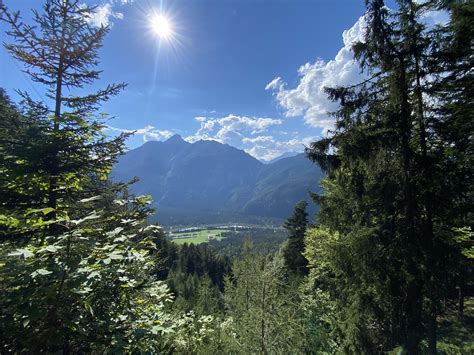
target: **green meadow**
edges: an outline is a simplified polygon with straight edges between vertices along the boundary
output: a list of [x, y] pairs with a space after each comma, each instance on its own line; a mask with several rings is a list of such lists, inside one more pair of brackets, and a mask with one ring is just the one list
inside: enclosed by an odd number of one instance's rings
[[207, 229], [209, 230], [204, 230], [193, 232], [187, 232], [173, 233], [172, 238], [173, 241], [178, 244], [182, 244], [186, 243], [191, 244], [197, 244], [206, 243], [209, 241], [209, 237], [213, 238], [216, 240], [221, 240], [225, 238], [221, 235], [226, 231], [222, 229]]

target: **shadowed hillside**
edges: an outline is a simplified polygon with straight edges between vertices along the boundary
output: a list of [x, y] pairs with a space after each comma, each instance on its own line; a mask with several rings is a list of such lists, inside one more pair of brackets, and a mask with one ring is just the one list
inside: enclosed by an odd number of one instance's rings
[[127, 181], [136, 176], [140, 178], [139, 182], [131, 187], [134, 193], [152, 195], [159, 209], [159, 214], [172, 215], [179, 210], [191, 220], [195, 215], [206, 216], [211, 220], [215, 218], [219, 220], [235, 219], [239, 216], [252, 216], [282, 219], [290, 213], [295, 203], [303, 199], [309, 200], [308, 192], [318, 190], [319, 186], [318, 182], [322, 175], [319, 169], [301, 154], [292, 157], [284, 158], [269, 164], [264, 164], [243, 151], [225, 144], [214, 141], [199, 141], [192, 144], [184, 141], [180, 136], [176, 135], [163, 142], [148, 142], [136, 149], [130, 151], [120, 158], [112, 173], [116, 181]]

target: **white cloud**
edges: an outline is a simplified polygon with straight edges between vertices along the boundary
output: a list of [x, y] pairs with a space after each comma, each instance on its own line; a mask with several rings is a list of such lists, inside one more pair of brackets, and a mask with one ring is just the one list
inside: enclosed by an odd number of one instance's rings
[[136, 130], [135, 134], [142, 135], [143, 135], [143, 139], [145, 142], [148, 141], [160, 141], [165, 140], [173, 136], [173, 132], [166, 130], [159, 130], [152, 126], [149, 125], [144, 128]]
[[[265, 117], [255, 117], [231, 115], [219, 118], [205, 117], [194, 117], [200, 124], [200, 128], [192, 135], [184, 139], [191, 143], [201, 140], [213, 140], [233, 146], [244, 150], [251, 155], [260, 160], [270, 160], [279, 156], [286, 152], [303, 152], [305, 146], [307, 146], [318, 137], [308, 137], [301, 139], [294, 138], [282, 141], [276, 138], [272, 134], [280, 136], [290, 134], [289, 132], [283, 131], [275, 131], [269, 134], [258, 134], [266, 131], [273, 126], [283, 124], [282, 120]], [[137, 136], [142, 136], [144, 142], [151, 141], [163, 141], [173, 136], [173, 132], [166, 130], [160, 130], [150, 124], [146, 126], [135, 130], [106, 126], [103, 130], [114, 132], [134, 133]], [[297, 131], [291, 134], [297, 134]]]
[[209, 120], [205, 117], [196, 117], [195, 119], [199, 121], [201, 125], [199, 129], [194, 135], [187, 138], [188, 141], [193, 142], [200, 140], [208, 140], [213, 139], [212, 136], [212, 132], [216, 122], [213, 119]]
[[124, 16], [123, 13], [117, 12], [113, 12], [112, 16], [117, 19], [123, 20]]
[[290, 132], [273, 130], [270, 134], [261, 134], [268, 131], [273, 127], [283, 124], [283, 120], [266, 117], [260, 117], [242, 116], [231, 114], [224, 117], [206, 117], [200, 116], [195, 118], [200, 124], [200, 128], [192, 135], [185, 138], [189, 142], [195, 142], [199, 140], [213, 140], [234, 146], [245, 151], [256, 158], [262, 160], [270, 160], [279, 156], [286, 152], [303, 152], [305, 146], [309, 145], [313, 141], [317, 139], [316, 137], [309, 137], [302, 139], [293, 139], [281, 141], [271, 134], [283, 135], [288, 135]]
[[199, 130], [193, 135], [186, 138], [187, 141], [194, 142], [200, 140], [214, 140], [236, 146], [240, 146], [244, 135], [253, 135], [267, 130], [269, 127], [282, 124], [282, 120], [265, 117], [258, 117], [240, 116], [232, 114], [221, 118], [203, 117], [198, 117], [194, 118], [201, 124]]
[[354, 60], [351, 48], [353, 44], [363, 39], [366, 23], [363, 16], [348, 30], [344, 31], [342, 35], [344, 44], [333, 60], [326, 61], [319, 59], [312, 63], [307, 63], [298, 68], [299, 82], [296, 88], [291, 89], [287, 88], [287, 84], [279, 77], [275, 78], [264, 89], [273, 91], [278, 103], [285, 111], [287, 117], [303, 116], [306, 124], [313, 127], [318, 127], [326, 131], [333, 128], [334, 120], [327, 115], [327, 112], [333, 111], [337, 108], [337, 104], [328, 100], [327, 95], [324, 90], [325, 87], [331, 87], [354, 84], [360, 81], [362, 77], [359, 66]]
[[168, 130], [160, 130], [150, 125], [148, 125], [143, 128], [138, 129], [134, 130], [127, 129], [123, 129], [110, 126], [106, 126], [105, 130], [116, 132], [130, 133], [134, 133], [134, 135], [139, 135], [143, 136], [143, 142], [152, 141], [162, 141], [167, 139], [171, 137], [174, 133]]
[[123, 14], [119, 12], [114, 12], [111, 3], [105, 3], [97, 6], [94, 10], [86, 19], [87, 22], [94, 27], [107, 26], [111, 25], [111, 18], [123, 19]]
[[278, 141], [272, 136], [258, 136], [251, 138], [244, 138], [243, 142], [248, 146], [244, 148], [246, 152], [260, 160], [268, 161], [280, 156], [284, 153], [289, 152], [294, 152], [303, 153], [305, 146], [308, 146], [313, 141], [317, 139], [317, 137], [308, 137], [301, 139], [294, 139], [283, 141]]
[[271, 136], [256, 136], [258, 137], [247, 138], [249, 137], [243, 138], [242, 142], [245, 144], [251, 143], [250, 144], [258, 143], [262, 143], [269, 142], [274, 143], [274, 138]]
[[[426, 11], [421, 15], [421, 21], [429, 28], [431, 28], [437, 25], [446, 25], [449, 21], [449, 15], [448, 11], [444, 10], [430, 10]], [[422, 5], [427, 3], [431, 0], [415, 0], [416, 4]]]
[[108, 0], [103, 2], [96, 6], [94, 12], [85, 20], [90, 24], [95, 27], [105, 26], [109, 26], [113, 25], [113, 19], [123, 20], [124, 16], [123, 12], [115, 11], [114, 8], [118, 6], [122, 6], [131, 4], [136, 0]]
[[264, 131], [271, 126], [276, 125], [280, 125], [282, 122], [282, 120], [270, 118], [261, 118], [241, 116], [231, 115], [218, 119], [217, 121], [222, 128], [227, 130], [231, 130], [235, 131], [245, 129], [251, 129], [253, 134]]

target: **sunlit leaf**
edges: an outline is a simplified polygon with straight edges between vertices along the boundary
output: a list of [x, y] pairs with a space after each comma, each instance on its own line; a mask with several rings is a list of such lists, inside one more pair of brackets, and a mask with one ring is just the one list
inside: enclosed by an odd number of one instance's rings
[[77, 202], [83, 203], [86, 203], [102, 199], [102, 197], [100, 196], [94, 196], [92, 197], [83, 199]]
[[25, 259], [33, 256], [34, 254], [30, 251], [26, 249], [17, 249], [17, 250], [8, 254], [8, 256], [19, 256], [25, 258]]
[[43, 215], [46, 215], [54, 211], [56, 209], [49, 207], [45, 207], [47, 208], [37, 209], [31, 209], [25, 214], [28, 215], [36, 213], [43, 213]]
[[43, 276], [48, 275], [52, 273], [53, 272], [45, 269], [39, 269], [37, 270], [32, 273], [31, 272], [31, 277], [35, 278], [35, 277], [39, 275]]
[[113, 231], [107, 232], [107, 234], [108, 236], [113, 237], [120, 233], [120, 232], [124, 230], [124, 228], [120, 227], [115, 228]]
[[81, 219], [77, 220], [71, 220], [70, 222], [76, 225], [78, 225], [84, 222], [89, 220], [96, 219], [100, 218], [100, 215], [95, 212], [97, 211], [93, 211], [93, 213]]
[[46, 247], [39, 250], [38, 252], [47, 252], [54, 253], [61, 249], [61, 247], [50, 245]]

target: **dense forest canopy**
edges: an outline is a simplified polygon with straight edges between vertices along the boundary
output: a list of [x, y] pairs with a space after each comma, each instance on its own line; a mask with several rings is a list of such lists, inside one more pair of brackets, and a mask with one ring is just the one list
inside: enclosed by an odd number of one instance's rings
[[[307, 202], [299, 202], [283, 226], [288, 232], [287, 240], [255, 230], [250, 235], [229, 233], [227, 240], [198, 245], [173, 243], [159, 225], [149, 223], [150, 197], [129, 193], [129, 183], [115, 183], [108, 177], [119, 156], [124, 152], [128, 132], [110, 138], [103, 133], [106, 115], [99, 113], [100, 106], [127, 86], [121, 82], [97, 90], [94, 83], [100, 76], [98, 52], [109, 29], [105, 26], [94, 27], [87, 20], [93, 10], [77, 0], [45, 0], [42, 10], [34, 13], [32, 25], [22, 22], [20, 15], [0, 4], [1, 18], [9, 29], [5, 47], [33, 82], [44, 86], [49, 102], [36, 101], [26, 92], [21, 92], [21, 102], [13, 103], [3, 89], [0, 96], [0, 353], [146, 353], [327, 354], [428, 353], [465, 354], [474, 352], [473, 224], [472, 209], [474, 94], [474, 5], [473, 1], [399, 0], [390, 10], [382, 0], [366, 0], [365, 37], [353, 45], [353, 52], [366, 78], [357, 85], [326, 88], [327, 96], [339, 106], [332, 114], [336, 128], [306, 148], [306, 156], [325, 172], [321, 192], [311, 194], [319, 209], [314, 225], [308, 222]], [[449, 14], [449, 22], [429, 27], [422, 21], [424, 14], [439, 9]]]

